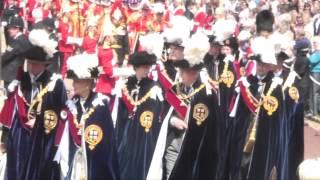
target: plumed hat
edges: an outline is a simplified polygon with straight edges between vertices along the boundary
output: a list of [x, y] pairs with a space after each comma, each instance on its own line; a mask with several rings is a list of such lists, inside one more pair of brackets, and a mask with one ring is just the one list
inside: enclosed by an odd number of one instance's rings
[[270, 39], [263, 37], [257, 37], [253, 39], [251, 43], [251, 47], [253, 55], [250, 57], [253, 61], [254, 60], [268, 64], [270, 64], [277, 65], [276, 54], [274, 44], [274, 42]]
[[29, 40], [32, 46], [23, 55], [23, 57], [29, 60], [36, 61], [40, 63], [50, 63], [52, 58], [57, 51], [57, 47], [58, 43], [54, 40], [49, 38], [49, 35], [45, 30], [41, 29], [35, 29], [30, 32], [29, 36]]
[[67, 62], [67, 78], [76, 79], [93, 79], [97, 78], [99, 74], [98, 65], [98, 59], [96, 55], [94, 54], [87, 54], [83, 53], [85, 54], [80, 54], [69, 57], [68, 61]]
[[154, 54], [150, 54], [146, 51], [142, 51], [138, 52], [134, 52], [136, 53], [130, 55], [129, 58], [129, 64], [133, 65], [134, 67], [138, 67], [144, 65], [152, 65], [156, 63], [157, 58]]
[[207, 35], [203, 34], [202, 32], [198, 31], [198, 32], [191, 37], [191, 38], [186, 41], [186, 44], [184, 50], [184, 60], [176, 61], [174, 63], [175, 66], [180, 68], [191, 69], [199, 70], [202, 68], [203, 64], [203, 59], [206, 53], [208, 52], [209, 48], [209, 43]]
[[150, 33], [144, 36], [140, 36], [140, 37], [139, 41], [141, 50], [139, 51], [146, 51], [150, 54], [152, 54], [156, 55], [159, 59], [161, 58], [164, 45], [164, 40], [163, 36], [157, 33]]
[[191, 30], [192, 30], [192, 25], [191, 23], [186, 17], [182, 16], [175, 16], [171, 19], [172, 27], [167, 29], [163, 32], [164, 41], [169, 45], [169, 44], [181, 47], [182, 47], [186, 46], [184, 45], [187, 39], [189, 38]]

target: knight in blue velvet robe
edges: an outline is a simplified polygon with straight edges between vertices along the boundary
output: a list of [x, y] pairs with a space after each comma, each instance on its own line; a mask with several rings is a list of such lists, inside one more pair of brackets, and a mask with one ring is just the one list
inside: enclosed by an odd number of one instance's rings
[[[11, 112], [13, 115], [10, 129], [9, 130], [7, 144], [7, 154], [6, 175], [5, 179], [23, 179], [25, 175], [26, 171], [27, 164], [29, 157], [30, 153], [31, 141], [31, 129], [25, 124], [27, 120], [26, 115], [28, 111], [28, 106], [34, 97], [32, 97], [32, 84], [31, 78], [29, 72], [25, 72], [20, 74], [20, 86], [15, 87], [15, 91], [10, 95], [8, 102], [13, 97], [16, 105], [12, 106]], [[40, 83], [44, 88], [50, 80], [51, 73], [45, 70], [35, 80], [34, 84], [40, 88]], [[18, 93], [21, 89], [22, 97]], [[18, 102], [18, 97], [20, 100], [21, 103]]]
[[[219, 143], [220, 134], [219, 130], [220, 118], [217, 96], [206, 85], [201, 82], [199, 72], [202, 67], [201, 57], [198, 62], [191, 65], [187, 59], [175, 62], [175, 64], [180, 70], [181, 79], [182, 83], [179, 83], [173, 86], [172, 90], [177, 97], [188, 106], [187, 111], [183, 120], [187, 125], [187, 129], [184, 131], [179, 130], [183, 135], [181, 148], [176, 161], [168, 179], [211, 179], [217, 177], [218, 165], [218, 161], [220, 148]], [[178, 123], [174, 121], [169, 123], [177, 124]]]
[[[130, 56], [129, 61], [135, 67], [136, 75], [129, 77], [122, 90], [122, 98], [119, 102], [118, 113], [116, 124], [118, 151], [119, 162], [121, 175], [121, 179], [133, 179], [142, 180], [146, 179], [154, 152], [158, 137], [162, 122], [161, 123], [160, 115], [162, 107], [162, 98], [161, 89], [156, 82], [148, 78], [148, 73], [151, 67], [151, 65], [155, 63], [156, 59], [155, 55], [144, 52], [138, 52]], [[141, 76], [141, 71], [143, 72]]]
[[[82, 135], [82, 147], [76, 147], [79, 148], [83, 148], [85, 145], [84, 151], [86, 155], [86, 160], [87, 174], [86, 179], [90, 180], [97, 179], [111, 179], [115, 180], [120, 179], [120, 176], [118, 163], [116, 147], [115, 137], [112, 119], [108, 107], [108, 101], [106, 96], [92, 92], [87, 99], [82, 103], [79, 96], [75, 97], [76, 104], [78, 115], [79, 120], [84, 117], [93, 107], [94, 111], [86, 120], [85, 125], [81, 133]], [[100, 101], [100, 105], [96, 105], [97, 102]]]
[[304, 153], [304, 121], [303, 98], [301, 95], [300, 90], [297, 85], [297, 83], [299, 80], [298, 76], [294, 70], [291, 70], [283, 85], [285, 100], [286, 120], [284, 125], [286, 134], [283, 138], [281, 144], [283, 145], [282, 156], [282, 160], [281, 179], [298, 179], [297, 171], [299, 164], [303, 161]]
[[236, 101], [233, 107], [230, 115], [234, 118], [231, 131], [230, 145], [229, 150], [227, 154], [228, 158], [226, 169], [226, 176], [232, 179], [241, 179], [241, 164], [244, 154], [249, 152], [243, 152], [245, 145], [245, 140], [246, 140], [250, 125], [252, 123], [254, 116], [256, 116], [257, 105], [259, 104], [259, 99], [261, 96], [261, 92], [259, 92], [263, 84], [269, 81], [272, 75], [270, 72], [267, 76], [262, 79], [259, 79], [255, 76], [251, 75], [247, 77], [244, 77], [238, 81], [236, 97], [239, 98], [237, 103]]
[[[71, 57], [68, 61], [67, 77], [73, 79], [73, 84], [75, 96], [72, 101], [75, 105], [71, 106], [68, 103], [68, 107], [71, 112], [77, 114], [68, 115], [69, 122], [71, 143], [69, 143], [69, 166], [70, 170], [68, 173], [67, 178], [74, 179], [80, 179], [82, 178], [90, 180], [99, 179], [107, 179], [116, 180], [120, 179], [118, 160], [117, 156], [115, 132], [108, 104], [108, 97], [99, 93], [93, 92], [94, 86], [94, 79], [98, 77], [98, 70], [96, 64], [87, 62], [88, 60], [82, 55], [77, 55]], [[81, 136], [81, 143], [77, 139]], [[77, 64], [82, 64], [81, 69]]]
[[[202, 88], [198, 93], [193, 96], [189, 106], [189, 111], [187, 111], [186, 117], [188, 124], [188, 128], [185, 134], [182, 144], [181, 149], [174, 166], [169, 179], [210, 179], [216, 176], [217, 170], [217, 165], [219, 154], [219, 146], [217, 138], [219, 137], [218, 123], [219, 119], [218, 112], [217, 98], [215, 94], [207, 94], [207, 88]], [[199, 88], [202, 84], [199, 80], [193, 85], [195, 89]], [[172, 87], [176, 89], [176, 86]], [[199, 113], [202, 112], [203, 114]]]
[[[221, 121], [220, 130], [222, 139], [220, 140], [221, 144], [220, 147], [222, 147], [219, 162], [219, 172], [218, 179], [225, 179], [226, 168], [228, 160], [227, 154], [229, 150], [231, 134], [232, 125], [233, 121], [229, 114], [229, 107], [234, 94], [234, 90], [237, 79], [236, 69], [233, 62], [237, 60], [238, 46], [236, 38], [230, 37], [224, 40], [222, 46], [216, 41], [215, 37], [212, 38], [210, 43], [212, 44], [211, 48], [220, 48], [224, 50], [223, 52], [219, 49], [221, 52], [214, 57], [208, 53], [205, 55], [204, 60], [205, 66], [212, 81], [217, 81], [215, 82], [220, 84], [217, 92], [219, 106], [221, 113], [221, 117], [224, 121]], [[224, 49], [228, 49], [232, 54], [227, 54]]]
[[[48, 85], [43, 89], [39, 92], [38, 96], [41, 100], [41, 102], [36, 102], [35, 106], [33, 107], [36, 112], [41, 104], [41, 111], [37, 112], [35, 123], [31, 133], [32, 140], [28, 163], [26, 172], [25, 179], [60, 179], [60, 167], [58, 163], [53, 161], [57, 150], [57, 146], [55, 146], [55, 141], [56, 131], [59, 124], [61, 120], [60, 116], [61, 110], [65, 107], [65, 103], [67, 99], [67, 95], [64, 83], [61, 79], [56, 79], [49, 82], [55, 84], [51, 90]], [[47, 90], [43, 90], [47, 88]], [[41, 97], [40, 96], [43, 93]]]
[[[27, 60], [27, 72], [18, 75], [21, 80], [21, 89], [23, 97], [19, 93], [16, 97], [16, 101], [24, 100], [28, 110], [28, 113], [23, 112], [23, 106], [18, 106], [21, 111], [18, 113], [19, 117], [14, 121], [14, 125], [10, 133], [10, 142], [8, 142], [9, 149], [7, 178], [28, 179], [60, 179], [60, 170], [58, 164], [53, 162], [53, 158], [56, 148], [54, 145], [55, 133], [55, 129], [59, 122], [60, 109], [64, 106], [66, 98], [66, 93], [63, 81], [56, 76], [52, 76], [46, 69], [46, 65], [50, 63], [56, 48], [49, 38], [49, 35], [43, 30], [37, 31], [31, 31], [29, 37], [32, 46], [27, 51], [23, 53], [23, 57]], [[27, 132], [26, 127], [31, 131]]]
[[278, 177], [280, 180], [282, 160], [281, 156], [283, 152], [282, 145], [282, 140], [286, 134], [284, 125], [286, 120], [285, 111], [285, 106], [284, 99], [282, 91], [282, 79], [279, 77], [273, 77], [272, 81], [266, 83], [265, 88], [263, 94], [262, 104], [259, 111], [256, 138], [252, 156], [251, 165], [250, 163], [248, 178], [251, 179], [268, 179], [272, 176]]

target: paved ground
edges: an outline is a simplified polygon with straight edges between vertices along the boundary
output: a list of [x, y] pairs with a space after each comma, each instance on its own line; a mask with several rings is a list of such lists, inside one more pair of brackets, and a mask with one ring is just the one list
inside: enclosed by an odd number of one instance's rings
[[312, 121], [307, 120], [306, 123], [304, 135], [305, 135], [304, 140], [305, 138], [305, 154], [304, 158], [306, 159], [320, 157], [320, 123]]

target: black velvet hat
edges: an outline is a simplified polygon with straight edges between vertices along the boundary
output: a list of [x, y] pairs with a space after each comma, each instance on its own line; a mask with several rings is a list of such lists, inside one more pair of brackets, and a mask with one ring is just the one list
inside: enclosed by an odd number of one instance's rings
[[43, 48], [37, 46], [33, 46], [23, 54], [23, 57], [31, 61], [39, 63], [44, 63], [46, 64], [52, 62], [48, 56], [47, 55]]
[[144, 65], [152, 65], [156, 63], [157, 57], [153, 54], [149, 54], [149, 53], [145, 51], [140, 51], [142, 52], [137, 52], [129, 56], [129, 64], [134, 65], [132, 66], [136, 67]]
[[188, 60], [183, 59], [183, 60], [174, 61], [173, 63], [175, 67], [176, 67], [184, 69], [188, 69], [201, 70], [203, 66], [203, 63], [195, 64], [196, 65], [191, 65]]

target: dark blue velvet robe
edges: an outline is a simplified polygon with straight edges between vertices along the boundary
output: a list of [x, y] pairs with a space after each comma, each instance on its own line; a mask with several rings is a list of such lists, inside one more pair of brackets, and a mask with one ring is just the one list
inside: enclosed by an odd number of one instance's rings
[[[161, 101], [158, 99], [152, 99], [150, 98], [138, 106], [134, 114], [131, 115], [126, 105], [123, 101], [119, 101], [118, 115], [116, 129], [117, 133], [118, 155], [121, 175], [121, 179], [131, 179], [142, 180], [146, 179], [149, 168], [157, 141], [162, 122], [160, 120], [160, 116], [162, 105]], [[138, 98], [139, 99], [145, 95], [149, 90], [157, 84], [150, 79], [146, 78], [138, 82], [135, 76], [133, 76], [128, 78], [127, 84], [129, 95], [136, 85], [140, 87]], [[148, 111], [153, 112], [152, 126], [147, 133], [140, 123], [140, 119], [143, 112]]]
[[[22, 125], [18, 114], [22, 110], [18, 109], [15, 113], [11, 127], [8, 134], [7, 147], [7, 159], [5, 179], [24, 179], [26, 173], [28, 160], [30, 155], [30, 150], [32, 142], [31, 135], [31, 130], [26, 128], [26, 126]], [[26, 101], [30, 104], [31, 98], [31, 94], [32, 88], [31, 81], [29, 73], [23, 73], [20, 80], [21, 84], [21, 91]], [[36, 82], [40, 84], [44, 87], [50, 80], [51, 75], [48, 71], [44, 71], [36, 81]], [[26, 104], [26, 111], [28, 111], [28, 107]]]
[[[53, 161], [55, 155], [58, 147], [55, 144], [55, 138], [56, 132], [60, 119], [60, 114], [61, 110], [65, 107], [65, 103], [67, 99], [67, 95], [66, 90], [64, 84], [62, 80], [57, 80], [53, 91], [46, 93], [42, 98], [43, 102], [41, 108], [41, 113], [36, 116], [36, 121], [31, 135], [32, 141], [29, 157], [26, 173], [24, 179], [28, 180], [39, 179], [44, 179], [48, 180], [53, 179], [60, 179], [60, 167], [57, 163]], [[45, 133], [44, 122], [44, 112], [47, 110], [53, 110], [58, 118], [58, 123], [49, 133]]]
[[[248, 178], [254, 180], [258, 179], [265, 180], [269, 179], [272, 173], [272, 170], [275, 169], [277, 178], [281, 180], [281, 172], [282, 160], [281, 156], [283, 152], [283, 148], [282, 143], [283, 139], [286, 134], [286, 129], [284, 126], [286, 120], [285, 113], [285, 106], [284, 99], [282, 91], [282, 86], [278, 85], [271, 94], [273, 96], [278, 100], [278, 107], [276, 111], [270, 116], [268, 115], [266, 110], [262, 107], [260, 109], [257, 128], [256, 139], [252, 156], [251, 166], [250, 164]], [[265, 88], [264, 94], [266, 94], [270, 86], [272, 81], [270, 81]]]
[[[86, 141], [85, 146], [87, 161], [87, 172], [88, 170], [87, 178], [88, 180], [103, 179], [117, 180], [120, 179], [119, 167], [117, 155], [115, 137], [115, 133], [107, 99], [103, 99], [103, 105], [98, 105], [93, 113], [89, 117], [86, 121], [84, 129], [84, 132], [82, 132], [82, 136], [85, 136], [85, 132], [87, 127], [94, 125], [100, 127], [102, 132], [102, 138], [100, 142], [92, 149], [88, 148], [90, 144]], [[76, 143], [71, 141], [69, 149], [69, 168], [72, 169], [72, 164], [74, 160], [76, 150], [83, 147], [76, 146]], [[98, 96], [98, 94], [92, 92], [89, 96], [83, 105], [86, 111], [87, 110], [93, 107], [92, 103]], [[80, 102], [79, 96], [77, 96], [73, 99], [76, 101], [77, 113], [77, 120], [79, 121], [84, 114]], [[70, 175], [72, 172], [71, 170], [68, 174]], [[66, 177], [70, 179], [70, 176]], [[70, 139], [72, 139], [70, 134]]]
[[[219, 158], [219, 167], [217, 179], [223, 179], [226, 177], [228, 162], [228, 152], [230, 148], [230, 141], [233, 125], [234, 118], [229, 117], [230, 112], [229, 109], [234, 93], [235, 84], [237, 80], [237, 79], [234, 67], [232, 62], [228, 62], [229, 65], [228, 70], [231, 71], [234, 76], [234, 80], [229, 88], [227, 85], [222, 82], [219, 83], [220, 103], [221, 120], [219, 125], [220, 129], [219, 130], [221, 134], [220, 137], [222, 137], [221, 141], [220, 139], [220, 149], [221, 147], [220, 153], [221, 151]], [[220, 77], [223, 72], [224, 66], [225, 66], [225, 62], [222, 61], [219, 65], [219, 75]]]
[[[301, 91], [298, 88], [299, 94], [299, 98], [297, 102], [290, 97], [289, 92], [289, 87], [284, 91], [286, 108], [286, 123], [284, 125], [286, 132], [286, 136], [282, 140], [283, 149], [282, 156], [282, 160], [281, 179], [299, 179], [297, 175], [297, 169], [299, 165], [303, 160], [304, 152], [304, 120], [303, 99]], [[292, 86], [297, 88], [296, 82]], [[297, 83], [297, 78], [296, 81]]]
[[[230, 145], [228, 151], [227, 159], [226, 178], [228, 177], [233, 180], [241, 179], [241, 163], [243, 156], [243, 151], [249, 127], [253, 117], [253, 114], [247, 106], [241, 94], [240, 95], [237, 110], [232, 126], [230, 142]], [[253, 76], [248, 76], [247, 81], [251, 84], [248, 88], [252, 95], [256, 96], [258, 89], [258, 80], [257, 78]]]
[[[88, 175], [87, 180], [101, 179], [105, 179], [116, 180], [120, 179], [120, 176], [118, 162], [116, 147], [114, 129], [112, 120], [111, 115], [109, 111], [107, 99], [103, 101], [104, 105], [102, 106], [97, 106], [95, 111], [87, 120], [85, 124], [85, 129], [91, 125], [97, 125], [102, 129], [103, 135], [101, 142], [92, 150], [89, 148], [89, 144], [87, 142], [86, 145], [87, 165], [88, 171]], [[87, 101], [91, 103], [95, 99], [96, 93], [91, 100]]]
[[[218, 166], [218, 159], [221, 152], [218, 152], [222, 149], [219, 146], [220, 131], [218, 131], [221, 118], [218, 116], [220, 116], [217, 102], [217, 98], [215, 94], [207, 95], [205, 87], [198, 93], [194, 96], [192, 101], [190, 105], [191, 107], [190, 112], [186, 115], [189, 117], [188, 126], [182, 145], [180, 153], [177, 159], [174, 167], [169, 178], [170, 180], [181, 179], [187, 180], [190, 179], [213, 179], [217, 176]], [[207, 118], [203, 121], [201, 125], [197, 125], [196, 120], [193, 115], [195, 106], [200, 103], [205, 104], [208, 109], [209, 113]], [[200, 82], [193, 84], [195, 89], [200, 86]]]

